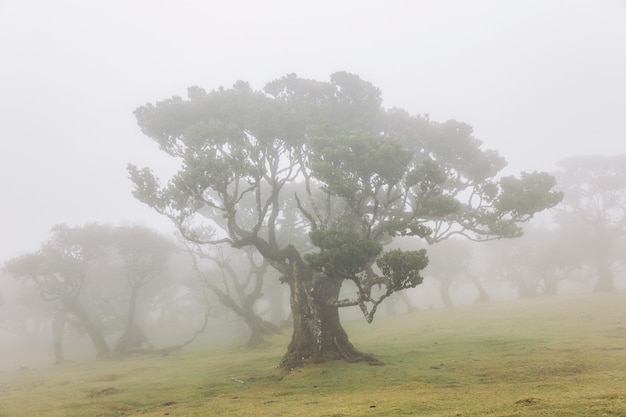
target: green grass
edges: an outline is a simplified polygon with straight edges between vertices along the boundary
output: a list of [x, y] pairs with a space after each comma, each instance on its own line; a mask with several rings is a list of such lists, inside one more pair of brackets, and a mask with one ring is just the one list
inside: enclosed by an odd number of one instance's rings
[[[370, 325], [360, 322], [347, 322], [346, 327], [358, 349], [372, 353], [385, 362], [385, 367], [337, 362], [314, 365], [286, 374], [274, 368], [285, 350], [290, 335], [274, 337], [263, 350], [249, 351], [236, 345], [189, 350], [163, 357], [147, 356], [109, 362], [71, 363], [34, 370], [0, 374], [0, 417], [35, 416], [257, 416], [517, 416], [626, 416], [626, 293], [546, 298], [506, 303], [496, 303], [446, 310], [430, 310], [392, 318], [383, 318]], [[230, 378], [246, 382], [241, 384]]]

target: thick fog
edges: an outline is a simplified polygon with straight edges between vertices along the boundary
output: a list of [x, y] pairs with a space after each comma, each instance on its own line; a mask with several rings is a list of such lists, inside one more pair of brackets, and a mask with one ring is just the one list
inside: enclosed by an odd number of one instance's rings
[[170, 224], [132, 198], [125, 168], [128, 162], [170, 169], [171, 164], [139, 131], [132, 113], [137, 106], [175, 95], [184, 95], [188, 86], [196, 85], [210, 89], [243, 79], [260, 89], [265, 83], [293, 71], [302, 77], [326, 80], [332, 72], [346, 69], [382, 88], [385, 107], [401, 107], [414, 114], [428, 113], [433, 120], [455, 119], [472, 124], [477, 137], [509, 159], [508, 172], [551, 170], [558, 159], [581, 154], [614, 154], [624, 151], [626, 102], [626, 6], [623, 1], [440, 1], [394, 2], [356, 1], [303, 3], [283, 1], [222, 3], [157, 1], [109, 2], [0, 0], [0, 127], [0, 177], [2, 193], [0, 260], [35, 249], [55, 223], [82, 224], [89, 221], [141, 223], [170, 231]]
[[[0, 0], [0, 232], [0, 262], [38, 249], [55, 224], [78, 226], [93, 222], [116, 225], [143, 225], [170, 237], [175, 227], [132, 196], [126, 165], [150, 166], [166, 178], [176, 167], [141, 132], [132, 113], [137, 107], [176, 95], [185, 96], [189, 85], [210, 90], [244, 80], [256, 88], [289, 73], [324, 81], [335, 71], [349, 71], [381, 88], [385, 108], [396, 107], [440, 121], [454, 119], [470, 124], [486, 149], [495, 149], [510, 162], [503, 174], [517, 174], [521, 171], [554, 171], [565, 157], [626, 154], [626, 2], [619, 0], [583, 1], [405, 1], [227, 2], [145, 0], [97, 2], [71, 1]], [[533, 265], [520, 265], [512, 282], [510, 270], [499, 269], [493, 259], [530, 259], [519, 249], [537, 250], [536, 242], [549, 241], [531, 232], [524, 244], [513, 247], [457, 248], [468, 262], [452, 272], [433, 262], [423, 286], [387, 305], [388, 312], [474, 303], [485, 288], [493, 299], [558, 292], [580, 293], [593, 290], [589, 266], [571, 274], [554, 270], [561, 283], [549, 283], [540, 277], [528, 284], [524, 277], [537, 275]], [[283, 321], [288, 309], [283, 289], [265, 290], [275, 301], [260, 300], [256, 311], [269, 321]], [[195, 314], [193, 323], [168, 323], [174, 328], [182, 328], [177, 340], [155, 339], [163, 345], [182, 342], [202, 325], [202, 304], [195, 299], [187, 305]], [[5, 276], [0, 281], [0, 293], [29, 298], [25, 304], [41, 302], [32, 290]], [[176, 282], [172, 294], [194, 297], [211, 287], [194, 278], [194, 285]], [[82, 334], [69, 334], [79, 342], [73, 357], [94, 355]], [[42, 335], [35, 326], [48, 326], [25, 316], [23, 333]], [[210, 326], [233, 314], [220, 310], [212, 312]], [[616, 277], [616, 288], [626, 287], [623, 269]], [[479, 286], [476, 276], [494, 276]], [[5, 305], [5, 314], [31, 314], [24, 311], [12, 311]], [[185, 264], [185, 275], [194, 276], [191, 265]], [[244, 326], [233, 331], [235, 337], [246, 333]], [[49, 363], [50, 345], [41, 348]], [[438, 282], [441, 276], [453, 277], [451, 282]], [[265, 282], [275, 285], [274, 275]], [[152, 296], [164, 303], [155, 290]]]

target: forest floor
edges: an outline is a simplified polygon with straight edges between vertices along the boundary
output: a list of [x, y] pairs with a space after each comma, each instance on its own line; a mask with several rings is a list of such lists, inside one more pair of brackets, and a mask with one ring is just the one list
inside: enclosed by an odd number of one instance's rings
[[0, 417], [73, 416], [390, 416], [445, 416], [449, 417], [490, 416], [509, 417], [552, 416], [626, 416], [626, 292], [609, 294], [549, 297], [511, 302], [496, 302], [454, 309], [421, 311], [401, 316], [380, 318], [369, 324], [355, 321], [344, 324], [352, 341], [360, 350], [373, 354], [385, 362], [384, 366], [338, 362], [310, 365], [287, 373], [275, 368], [289, 341], [290, 333], [271, 338], [262, 349], [251, 351], [236, 343], [209, 347], [195, 347], [165, 356], [142, 356], [116, 361], [73, 362], [36, 369], [0, 373]]

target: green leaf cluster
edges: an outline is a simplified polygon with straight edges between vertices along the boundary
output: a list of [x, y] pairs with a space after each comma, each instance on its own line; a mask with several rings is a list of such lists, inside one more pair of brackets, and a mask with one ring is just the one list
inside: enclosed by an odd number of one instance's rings
[[399, 183], [405, 175], [412, 157], [412, 153], [405, 149], [399, 141], [390, 138], [369, 136], [361, 134], [354, 134], [345, 136], [321, 137], [311, 138], [311, 159], [310, 166], [313, 176], [324, 184], [323, 189], [327, 192], [351, 200], [367, 197], [372, 197], [385, 186], [392, 186]]
[[319, 253], [310, 253], [304, 255], [305, 260], [313, 270], [324, 273], [328, 276], [346, 278], [355, 276], [363, 271], [366, 266], [370, 264], [382, 252], [382, 244], [371, 239], [363, 238], [353, 231], [348, 229], [333, 229], [329, 230], [318, 230], [312, 231], [309, 235], [312, 243], [321, 249]]
[[412, 288], [422, 283], [423, 279], [420, 273], [428, 264], [428, 259], [425, 248], [418, 251], [404, 251], [397, 249], [386, 252], [376, 260], [376, 264], [380, 269], [384, 276], [388, 278], [393, 284], [393, 290], [399, 290], [407, 288]]
[[495, 202], [495, 207], [501, 212], [509, 212], [515, 218], [522, 218], [530, 216], [537, 212], [553, 206], [559, 203], [563, 199], [563, 194], [558, 191], [551, 191], [556, 184], [556, 181], [554, 177], [544, 172], [537, 172], [529, 173], [523, 172], [520, 179], [510, 176], [502, 178], [500, 182], [501, 193]]

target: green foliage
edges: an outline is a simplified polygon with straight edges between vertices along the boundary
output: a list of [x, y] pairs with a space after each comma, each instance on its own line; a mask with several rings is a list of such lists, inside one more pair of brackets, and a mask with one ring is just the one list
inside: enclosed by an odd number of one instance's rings
[[[355, 282], [358, 293], [351, 299], [336, 300], [336, 295], [317, 302], [326, 307], [358, 306], [370, 322], [378, 305], [395, 291], [420, 284], [419, 272], [427, 263], [425, 254], [390, 253], [379, 260], [386, 271], [381, 277], [372, 268], [384, 245], [397, 236], [418, 236], [433, 244], [458, 234], [476, 240], [518, 236], [521, 232], [519, 224], [560, 201], [560, 195], [550, 190], [555, 184], [547, 174], [524, 174], [521, 179], [507, 178], [498, 183], [497, 176], [507, 162], [494, 151], [484, 150], [469, 125], [453, 120], [437, 123], [424, 116], [412, 116], [400, 109], [383, 109], [381, 90], [353, 74], [338, 71], [326, 82], [304, 79], [291, 74], [267, 84], [262, 92], [253, 90], [246, 82], [237, 82], [232, 88], [209, 91], [190, 87], [187, 99], [174, 98], [140, 108], [135, 112], [140, 128], [170, 155], [181, 160], [181, 170], [163, 187], [149, 170], [129, 167], [137, 198], [169, 217], [187, 239], [197, 242], [198, 230], [213, 229], [220, 242], [228, 241], [235, 248], [254, 247], [295, 288], [300, 279], [321, 274]], [[321, 251], [303, 256], [310, 248], [306, 235]], [[313, 271], [295, 273], [294, 266], [308, 265]], [[384, 286], [386, 291], [371, 291]]]
[[426, 254], [426, 250], [422, 249], [418, 251], [404, 251], [397, 249], [386, 252], [376, 260], [376, 264], [380, 269], [385, 277], [389, 278], [392, 282], [395, 289], [413, 288], [422, 283], [423, 279], [420, 273], [428, 264], [428, 258]]
[[496, 176], [500, 170], [506, 166], [506, 161], [494, 151], [481, 149], [482, 142], [472, 136], [473, 128], [467, 124], [453, 120], [449, 120], [443, 123], [430, 122], [428, 148], [442, 166], [451, 167], [460, 175], [474, 183], [480, 183]]
[[554, 177], [544, 172], [537, 172], [529, 173], [523, 172], [520, 179], [510, 176], [505, 177], [500, 180], [501, 193], [495, 203], [496, 208], [501, 212], [510, 212], [513, 217], [519, 219], [523, 219], [531, 217], [535, 213], [546, 207], [550, 207], [559, 203], [563, 197], [563, 193], [558, 191], [551, 191], [556, 184]]
[[324, 273], [329, 276], [346, 278], [355, 276], [358, 274], [379, 255], [382, 250], [382, 244], [373, 240], [360, 237], [356, 232], [346, 229], [332, 229], [330, 230], [320, 230], [312, 231], [309, 235], [312, 243], [321, 249], [319, 253], [312, 253], [303, 255], [306, 261], [312, 269]]
[[[238, 82], [230, 89], [222, 88], [208, 92], [196, 87], [189, 88], [187, 101], [176, 97], [137, 109], [135, 113], [142, 130], [171, 155], [181, 159], [182, 168], [166, 187], [159, 188], [158, 180], [148, 171], [129, 166], [137, 197], [186, 228], [192, 223], [196, 213], [201, 212], [234, 241], [250, 245], [250, 232], [259, 243], [259, 231], [267, 231], [267, 242], [284, 227], [282, 211], [295, 206], [292, 195], [284, 192], [286, 184], [304, 183], [306, 199], [298, 199], [297, 208], [310, 227], [300, 230], [302, 237], [314, 228], [354, 228], [375, 239], [385, 239], [385, 233], [425, 236], [433, 243], [455, 234], [463, 234], [471, 238], [509, 237], [519, 233], [518, 223], [526, 221], [536, 212], [555, 205], [559, 200], [559, 194], [551, 191], [551, 177], [544, 173], [524, 174], [521, 179], [507, 177], [498, 184], [496, 176], [507, 162], [494, 151], [480, 149], [483, 143], [474, 137], [471, 126], [454, 120], [438, 123], [421, 116], [412, 116], [400, 109], [383, 110], [380, 90], [353, 74], [339, 72], [332, 75], [329, 82], [302, 79], [290, 74], [266, 85], [263, 92], [255, 91], [245, 82]], [[256, 221], [252, 227], [242, 228], [240, 224], [245, 219]]]
[[417, 222], [413, 220], [404, 218], [398, 216], [385, 221], [381, 225], [381, 230], [387, 234], [394, 237], [403, 236], [414, 236], [424, 238], [428, 236], [432, 233], [432, 229], [425, 225]]
[[422, 194], [433, 194], [437, 195], [442, 193], [444, 184], [448, 180], [448, 176], [443, 167], [432, 159], [426, 158], [419, 165], [409, 172], [407, 174], [406, 182], [408, 187], [412, 187], [416, 186]]
[[393, 186], [399, 183], [405, 174], [412, 155], [397, 141], [386, 138], [377, 138], [359, 135], [349, 136], [319, 137], [311, 139], [311, 151], [310, 164], [312, 175], [323, 183], [323, 190], [333, 195], [339, 196], [351, 201], [358, 200], [369, 197], [374, 197], [385, 186]]

